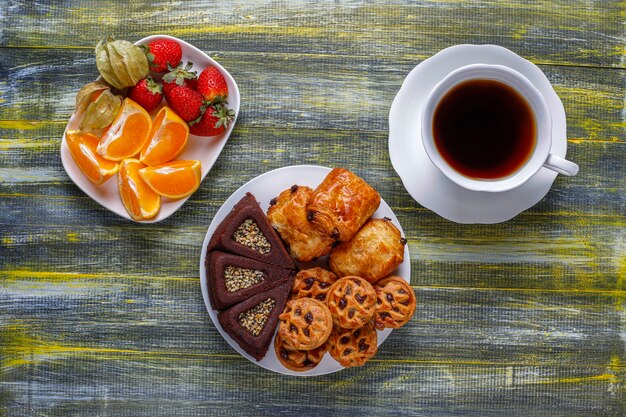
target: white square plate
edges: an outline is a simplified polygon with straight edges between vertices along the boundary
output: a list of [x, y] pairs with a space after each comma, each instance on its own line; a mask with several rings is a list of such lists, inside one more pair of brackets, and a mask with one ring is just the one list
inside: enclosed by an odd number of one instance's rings
[[[232, 76], [218, 63], [197, 48], [179, 39], [164, 35], [157, 35], [144, 38], [134, 44], [139, 45], [146, 45], [156, 39], [170, 39], [180, 43], [182, 50], [182, 63], [193, 62], [192, 70], [200, 72], [206, 67], [210, 65], [217, 67], [225, 77], [229, 89], [228, 102], [228, 107], [235, 111], [235, 118], [223, 134], [213, 137], [203, 137], [190, 134], [187, 144], [176, 160], [200, 160], [202, 167], [201, 171], [203, 180], [216, 161], [230, 136], [239, 113], [240, 103], [240, 95], [238, 87]], [[124, 207], [119, 195], [117, 181], [115, 176], [102, 185], [95, 185], [84, 175], [73, 159], [69, 150], [64, 132], [61, 145], [61, 157], [63, 166], [68, 175], [79, 188], [99, 204], [122, 217], [133, 221]], [[178, 200], [163, 198], [160, 211], [153, 219], [140, 221], [142, 223], [153, 223], [161, 221], [172, 215], [187, 201], [189, 197]], [[76, 129], [80, 122], [74, 113], [64, 131]], [[150, 113], [153, 117], [159, 109]]]

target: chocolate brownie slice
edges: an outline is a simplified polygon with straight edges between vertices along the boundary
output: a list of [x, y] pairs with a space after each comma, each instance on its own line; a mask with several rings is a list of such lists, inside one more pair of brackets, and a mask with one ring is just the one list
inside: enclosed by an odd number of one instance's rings
[[218, 319], [223, 329], [241, 348], [258, 361], [264, 357], [277, 327], [279, 316], [283, 311], [293, 283], [293, 274], [266, 291], [259, 293], [244, 301], [218, 313]]
[[219, 250], [224, 251], [254, 259], [286, 269], [295, 269], [295, 265], [286, 250], [282, 242], [268, 220], [252, 193], [247, 194], [237, 203], [215, 231], [208, 245], [208, 251]]
[[221, 310], [240, 302], [268, 289], [277, 283], [293, 275], [294, 271], [277, 267], [257, 260], [219, 251], [214, 251], [207, 254], [205, 265], [207, 272], [208, 287], [212, 305], [214, 309]]

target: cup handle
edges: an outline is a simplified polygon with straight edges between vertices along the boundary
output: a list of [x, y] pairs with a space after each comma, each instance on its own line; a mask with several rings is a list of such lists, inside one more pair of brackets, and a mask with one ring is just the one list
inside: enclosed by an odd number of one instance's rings
[[548, 157], [543, 166], [558, 173], [568, 176], [575, 176], [579, 170], [579, 166], [576, 164], [563, 158], [553, 154], [549, 154]]

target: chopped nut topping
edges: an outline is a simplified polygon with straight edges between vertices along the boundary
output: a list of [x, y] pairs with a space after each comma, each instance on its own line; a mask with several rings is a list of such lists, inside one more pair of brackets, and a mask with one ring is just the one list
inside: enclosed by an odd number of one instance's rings
[[276, 303], [274, 299], [268, 298], [251, 309], [240, 314], [237, 320], [242, 326], [254, 336], [258, 336], [262, 330], [270, 315]]
[[251, 219], [246, 219], [236, 230], [233, 235], [233, 239], [238, 243], [248, 247], [262, 254], [268, 254], [271, 250], [271, 245], [269, 242], [260, 230], [257, 224]]
[[250, 287], [263, 281], [266, 277], [264, 273], [259, 270], [255, 270], [233, 266], [227, 266], [224, 271], [225, 284], [228, 292], [233, 292]]

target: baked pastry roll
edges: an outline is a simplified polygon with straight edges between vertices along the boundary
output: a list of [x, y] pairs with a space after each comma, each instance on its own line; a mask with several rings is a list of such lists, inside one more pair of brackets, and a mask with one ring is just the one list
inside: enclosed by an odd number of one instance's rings
[[371, 321], [359, 328], [355, 329], [346, 329], [335, 326], [328, 340], [329, 352], [332, 357], [344, 367], [362, 366], [370, 359], [372, 358], [377, 351], [377, 333]]
[[307, 205], [307, 218], [323, 234], [339, 241], [349, 241], [359, 229], [376, 210], [379, 206], [381, 198], [377, 191], [355, 174], [343, 168], [334, 168], [326, 177], [320, 185], [316, 188]]
[[288, 248], [290, 255], [295, 259], [301, 262], [309, 262], [317, 258], [328, 254], [335, 240], [316, 229], [307, 219], [306, 205], [314, 191], [309, 187], [295, 185], [280, 193], [278, 197], [272, 200], [267, 213], [270, 223], [280, 236]]
[[292, 371], [301, 372], [307, 371], [314, 368], [320, 363], [328, 349], [328, 345], [327, 342], [312, 350], [299, 350], [294, 348], [288, 344], [281, 338], [280, 334], [276, 334], [274, 346], [276, 355], [281, 364]]
[[327, 297], [327, 305], [335, 325], [344, 328], [351, 329], [361, 327], [373, 317], [376, 305], [376, 293], [372, 285], [360, 277], [352, 276], [342, 278], [334, 283], [329, 290]]
[[279, 318], [278, 334], [285, 343], [298, 350], [309, 350], [317, 348], [326, 342], [333, 328], [333, 319], [327, 306], [323, 303], [317, 300], [310, 298], [302, 298], [295, 300], [290, 300]]
[[400, 231], [393, 224], [390, 219], [370, 219], [349, 242], [341, 242], [332, 249], [329, 256], [329, 268], [340, 277], [351, 275], [362, 277], [372, 284], [391, 273], [403, 262], [404, 250], [406, 239], [402, 238]]
[[377, 300], [374, 318], [374, 322], [376, 329], [381, 330], [385, 328], [398, 328], [404, 325], [410, 320], [414, 313], [416, 308], [416, 299], [415, 294], [411, 286], [402, 277], [391, 276], [378, 281], [374, 287], [377, 295]]

